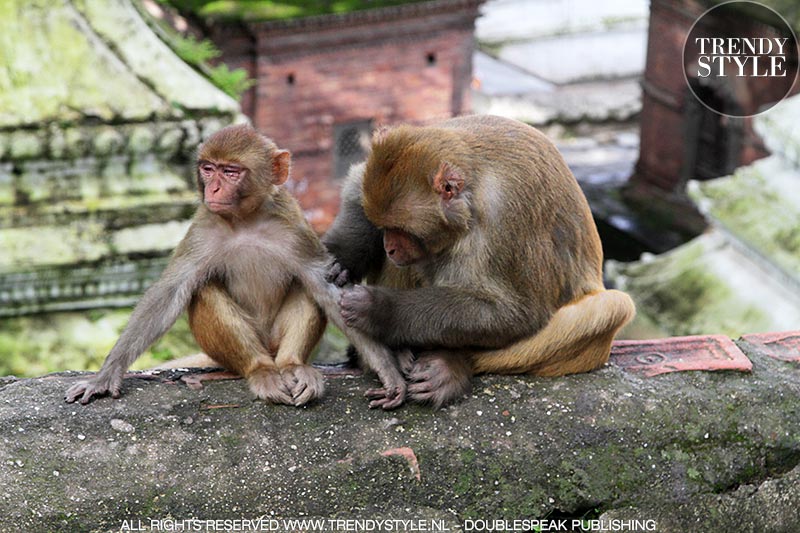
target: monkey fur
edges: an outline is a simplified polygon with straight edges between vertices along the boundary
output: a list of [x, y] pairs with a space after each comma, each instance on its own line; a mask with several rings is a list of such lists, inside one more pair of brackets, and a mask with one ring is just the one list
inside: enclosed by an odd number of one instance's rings
[[339, 286], [364, 280], [370, 284], [345, 287], [341, 300], [341, 312], [346, 324], [400, 351], [400, 364], [408, 380], [409, 399], [441, 407], [468, 393], [472, 373], [527, 373], [542, 376], [556, 376], [593, 370], [606, 363], [614, 336], [636, 313], [628, 295], [603, 288], [601, 243], [587, 201], [556, 147], [536, 129], [509, 119], [490, 116], [468, 116], [425, 127], [403, 126], [376, 133], [367, 162], [353, 169], [343, 189], [341, 211], [322, 241], [336, 259], [327, 277]]
[[367, 391], [372, 407], [391, 409], [405, 401], [406, 384], [391, 351], [360, 332], [347, 327], [339, 316], [340, 289], [324, 280], [332, 260], [303, 216], [299, 205], [282, 185], [289, 176], [290, 154], [247, 125], [228, 127], [211, 136], [199, 149], [197, 179], [202, 202], [184, 239], [178, 246], [160, 279], [146, 291], [97, 375], [69, 387], [65, 401], [87, 404], [93, 397], [108, 394], [119, 398], [124, 372], [142, 352], [169, 329], [183, 310], [188, 308], [190, 328], [202, 349], [216, 362], [246, 378], [254, 395], [274, 403], [301, 405], [320, 397], [325, 389], [321, 373], [307, 362], [326, 325], [324, 309], [377, 371], [383, 387]]

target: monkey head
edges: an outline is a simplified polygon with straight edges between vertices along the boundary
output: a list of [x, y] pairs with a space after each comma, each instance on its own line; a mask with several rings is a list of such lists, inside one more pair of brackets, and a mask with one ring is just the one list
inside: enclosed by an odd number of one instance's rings
[[373, 140], [371, 152], [367, 161], [363, 183], [363, 205], [366, 216], [374, 225], [382, 230], [384, 247], [387, 257], [398, 266], [407, 266], [431, 258], [450, 247], [459, 236], [468, 230], [471, 216], [469, 184], [462, 169], [449, 161], [459, 161], [459, 154], [465, 151], [456, 134], [440, 129], [402, 126], [377, 134]]
[[237, 125], [227, 127], [215, 133], [199, 148], [197, 166], [197, 181], [202, 200], [210, 211], [226, 218], [245, 218], [256, 211], [274, 192], [274, 187], [282, 184], [288, 179], [291, 157], [288, 151], [278, 149], [273, 142], [248, 125]]

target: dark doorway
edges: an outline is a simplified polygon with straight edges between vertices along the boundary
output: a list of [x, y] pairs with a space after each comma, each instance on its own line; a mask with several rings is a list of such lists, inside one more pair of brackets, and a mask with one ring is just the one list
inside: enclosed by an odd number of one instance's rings
[[[705, 180], [731, 174], [739, 164], [739, 155], [741, 147], [743, 119], [717, 113], [700, 102], [691, 91], [687, 90], [684, 127], [685, 139], [685, 157], [681, 183], [683, 187], [688, 180]], [[693, 84], [694, 93], [707, 102], [714, 102], [714, 107], [732, 113], [739, 109], [738, 105], [731, 99], [723, 95], [713, 87]]]

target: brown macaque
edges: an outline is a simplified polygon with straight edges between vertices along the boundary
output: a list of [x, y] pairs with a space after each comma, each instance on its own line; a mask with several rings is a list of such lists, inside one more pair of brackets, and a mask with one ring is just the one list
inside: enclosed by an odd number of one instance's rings
[[401, 352], [400, 363], [409, 383], [409, 399], [442, 407], [470, 391], [470, 376], [479, 373], [526, 373], [542, 376], [556, 376], [593, 370], [606, 363], [613, 337], [636, 313], [631, 299], [624, 293], [603, 288], [601, 244], [587, 201], [559, 152], [538, 130], [516, 121], [493, 116], [468, 116], [425, 127], [403, 126], [376, 133], [366, 165], [354, 167], [343, 190], [341, 211], [323, 241], [336, 260], [327, 277], [339, 286], [365, 279], [370, 285], [346, 286], [339, 305], [346, 324]]
[[197, 182], [202, 202], [183, 241], [179, 244], [161, 278], [147, 290], [136, 307], [127, 326], [96, 376], [73, 385], [66, 393], [66, 401], [88, 403], [93, 396], [108, 394], [119, 398], [123, 375], [136, 358], [171, 327], [181, 313], [188, 307], [190, 328], [202, 349], [220, 365], [245, 377], [255, 396], [274, 403], [302, 405], [323, 395], [324, 387], [322, 375], [307, 362], [327, 323], [321, 308], [333, 315], [333, 321], [348, 334], [351, 342], [377, 368], [384, 387], [370, 392], [374, 406], [393, 408], [405, 399], [405, 382], [390, 351], [357, 331], [350, 331], [339, 317], [340, 290], [324, 280], [332, 260], [303, 216], [300, 206], [282, 186], [289, 176], [291, 155], [247, 125], [231, 126], [211, 136], [198, 150]]

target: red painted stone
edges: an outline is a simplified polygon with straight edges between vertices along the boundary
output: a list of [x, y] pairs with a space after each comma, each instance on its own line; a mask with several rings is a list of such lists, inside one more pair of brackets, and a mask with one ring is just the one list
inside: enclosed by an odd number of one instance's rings
[[748, 372], [752, 370], [752, 363], [730, 338], [720, 335], [712, 336], [697, 336], [675, 337], [663, 339], [627, 341], [617, 341], [613, 344], [610, 359], [610, 363], [627, 371], [637, 373], [649, 377], [665, 373], [694, 370], [712, 371], [721, 370], [734, 370]]
[[399, 448], [392, 448], [381, 453], [382, 456], [388, 457], [396, 455], [403, 457], [407, 462], [412, 473], [418, 481], [421, 481], [421, 473], [418, 460], [412, 448], [408, 447], [401, 447]]
[[748, 345], [746, 348], [751, 348], [761, 354], [783, 361], [800, 362], [800, 331], [790, 331], [788, 332], [766, 333], [744, 335], [741, 339]]

